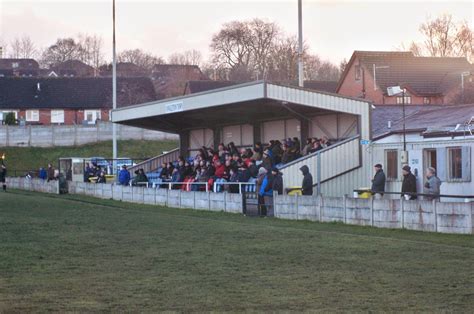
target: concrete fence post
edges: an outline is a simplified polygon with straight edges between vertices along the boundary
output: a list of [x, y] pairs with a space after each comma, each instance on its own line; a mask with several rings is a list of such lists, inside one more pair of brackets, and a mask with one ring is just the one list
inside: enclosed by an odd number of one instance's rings
[[225, 191], [224, 194], [224, 212], [228, 211], [227, 210], [227, 191]]
[[373, 226], [374, 226], [374, 197], [371, 197], [370, 200], [369, 204], [370, 206], [370, 225]]
[[51, 124], [51, 146], [55, 146], [55, 135], [54, 124]]
[[434, 226], [435, 232], [438, 232], [438, 224], [437, 217], [438, 219], [437, 210], [437, 200], [435, 199], [432, 200], [433, 204], [433, 208], [434, 222]]
[[28, 147], [31, 147], [32, 137], [32, 127], [31, 125], [27, 125], [28, 131]]
[[322, 216], [322, 212], [324, 205], [324, 199], [322, 195], [318, 195], [317, 198], [318, 196], [319, 205], [320, 203], [319, 210], [319, 215], [318, 213], [319, 218], [319, 222], [322, 222], [323, 221]]
[[[296, 220], [299, 220], [299, 201], [298, 203], [299, 199], [297, 192], [295, 195], [295, 199], [296, 215]], [[273, 199], [276, 200], [276, 198]], [[275, 200], [274, 203], [276, 203]]]
[[404, 224], [405, 218], [404, 219], [405, 209], [405, 199], [403, 196], [400, 200], [400, 204], [401, 218], [400, 225], [401, 223], [401, 228], [404, 229], [404, 228], [405, 222]]
[[205, 192], [207, 193], [208, 206], [208, 210], [211, 210], [211, 206], [210, 193], [209, 191]]
[[8, 123], [6, 126], [6, 146], [10, 146], [10, 129]]

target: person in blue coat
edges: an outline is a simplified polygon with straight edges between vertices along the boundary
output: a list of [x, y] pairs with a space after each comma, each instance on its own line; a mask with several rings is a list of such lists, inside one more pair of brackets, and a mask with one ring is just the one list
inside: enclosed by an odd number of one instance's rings
[[123, 165], [122, 168], [119, 173], [119, 184], [122, 185], [128, 185], [130, 180], [130, 173], [127, 169], [127, 166], [125, 165]]
[[273, 208], [273, 183], [274, 177], [272, 173], [272, 171], [268, 171], [264, 178], [261, 186], [259, 191], [259, 195], [264, 198], [264, 204], [266, 208], [266, 212], [267, 216], [272, 217], [273, 217], [274, 213]]
[[47, 172], [45, 168], [41, 167], [39, 171], [39, 173], [38, 177], [43, 180], [46, 180], [47, 178]]

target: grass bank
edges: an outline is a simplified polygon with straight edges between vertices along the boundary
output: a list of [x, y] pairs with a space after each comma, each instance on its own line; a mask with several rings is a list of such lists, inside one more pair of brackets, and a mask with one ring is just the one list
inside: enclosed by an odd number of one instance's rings
[[[107, 158], [112, 158], [112, 141], [106, 141], [97, 143], [78, 146], [64, 147], [39, 148], [33, 147], [0, 147], [0, 153], [6, 153], [6, 164], [10, 170], [37, 170], [41, 167], [46, 167], [49, 162], [53, 163], [53, 165], [57, 165], [58, 158], [63, 157], [88, 157], [97, 156]], [[127, 140], [125, 141], [118, 141], [118, 147], [119, 157], [142, 158], [149, 158], [160, 154], [164, 151], [167, 151], [177, 147], [178, 145], [177, 141], [153, 141]]]

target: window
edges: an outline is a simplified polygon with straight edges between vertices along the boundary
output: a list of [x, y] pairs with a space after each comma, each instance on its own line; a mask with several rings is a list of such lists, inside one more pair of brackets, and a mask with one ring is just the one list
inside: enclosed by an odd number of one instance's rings
[[360, 65], [355, 65], [355, 80], [361, 80], [362, 74], [362, 70]]
[[423, 103], [426, 104], [430, 104], [431, 102], [430, 98], [428, 97], [424, 97], [423, 99]]
[[17, 62], [12, 62], [12, 68], [18, 68], [19, 67], [19, 63]]
[[26, 121], [34, 122], [38, 122], [39, 120], [39, 110], [27, 110], [26, 113]]
[[[405, 104], [411, 104], [411, 96], [405, 95]], [[397, 104], [403, 104], [403, 96], [398, 96], [397, 99]]]
[[448, 148], [448, 177], [450, 180], [454, 179], [454, 180], [463, 178], [463, 174], [462, 151], [461, 147], [450, 147], [452, 148]]
[[64, 123], [64, 110], [51, 110], [51, 123]]
[[88, 123], [89, 124], [95, 124], [96, 122], [96, 120], [100, 120], [101, 118], [101, 111], [99, 110], [85, 110], [84, 113], [84, 121], [85, 119]]
[[387, 150], [385, 151], [386, 163], [385, 161], [386, 167], [386, 175], [388, 180], [397, 180], [398, 178], [398, 167], [399, 169], [398, 160], [398, 151], [396, 150]]

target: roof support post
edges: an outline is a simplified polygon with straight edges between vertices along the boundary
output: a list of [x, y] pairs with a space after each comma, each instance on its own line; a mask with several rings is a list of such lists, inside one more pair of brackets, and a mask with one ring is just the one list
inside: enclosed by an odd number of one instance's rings
[[222, 128], [217, 127], [213, 129], [213, 149], [217, 151], [219, 145], [222, 141], [221, 137], [222, 133]]
[[253, 126], [253, 142], [255, 146], [255, 143], [263, 141], [262, 140], [262, 134], [261, 127], [261, 123], [254, 123]]
[[189, 153], [189, 142], [190, 132], [188, 131], [184, 131], [179, 133], [179, 142], [180, 156], [182, 156], [185, 158], [187, 158]]
[[299, 118], [300, 126], [300, 137], [301, 149], [305, 146], [307, 138], [309, 138], [309, 123], [307, 119]]

